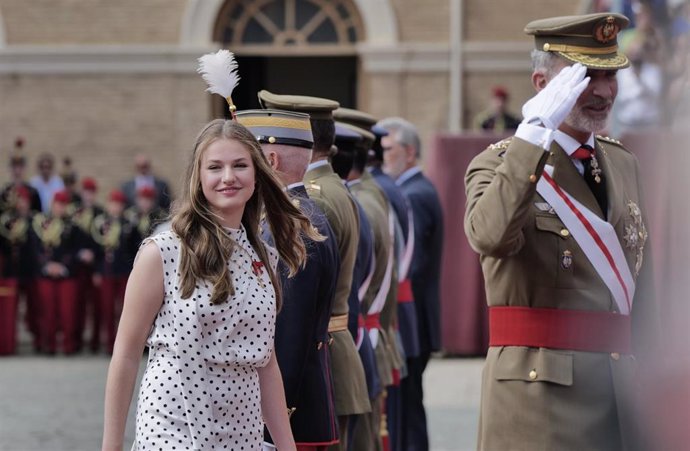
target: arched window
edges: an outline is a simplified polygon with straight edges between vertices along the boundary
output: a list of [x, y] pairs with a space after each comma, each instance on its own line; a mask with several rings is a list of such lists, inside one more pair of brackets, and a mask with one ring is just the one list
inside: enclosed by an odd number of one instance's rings
[[332, 49], [337, 47], [341, 50], [337, 53], [354, 52], [354, 43], [363, 40], [363, 26], [357, 10], [350, 0], [228, 0], [220, 11], [214, 33], [214, 41], [230, 48], [243, 48], [247, 50], [255, 51], [257, 47], [276, 50], [293, 50], [318, 47]]

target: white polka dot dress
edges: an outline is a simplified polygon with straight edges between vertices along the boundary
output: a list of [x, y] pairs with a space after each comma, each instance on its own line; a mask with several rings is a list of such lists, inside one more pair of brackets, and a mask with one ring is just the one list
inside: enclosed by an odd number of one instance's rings
[[[211, 285], [200, 281], [190, 299], [182, 299], [179, 290], [179, 270], [180, 239], [172, 232], [164, 232], [150, 238], [159, 248], [163, 261], [165, 284], [165, 298], [148, 338], [149, 360], [141, 383], [137, 405], [135, 442], [132, 449], [137, 451], [160, 450], [219, 450], [248, 451], [261, 450], [263, 429], [257, 368], [267, 365], [273, 350], [275, 318], [275, 296], [268, 272], [265, 268], [254, 269], [260, 259], [248, 241], [245, 229], [227, 230], [238, 244], [229, 262], [235, 293], [226, 303], [211, 305]], [[276, 250], [266, 245], [274, 269], [278, 259]]]

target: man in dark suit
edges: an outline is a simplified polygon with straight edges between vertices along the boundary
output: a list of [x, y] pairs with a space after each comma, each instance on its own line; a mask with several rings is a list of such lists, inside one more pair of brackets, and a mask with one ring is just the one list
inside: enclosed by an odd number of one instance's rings
[[[238, 122], [246, 124], [262, 145], [264, 155], [296, 205], [326, 239], [320, 242], [307, 241], [308, 259], [306, 265], [293, 278], [288, 278], [286, 269], [281, 262], [278, 267], [284, 302], [276, 322], [275, 339], [276, 353], [282, 376], [288, 408], [292, 410], [291, 425], [298, 450], [325, 450], [326, 446], [336, 443], [339, 439], [331, 373], [328, 331], [340, 262], [335, 236], [322, 210], [309, 198], [302, 180], [310, 160], [313, 141], [308, 114], [271, 110], [249, 110], [236, 113]], [[270, 231], [265, 227], [263, 236], [269, 243], [273, 242]]]
[[419, 357], [408, 358], [408, 377], [402, 380], [403, 404], [403, 450], [425, 451], [429, 449], [426, 422], [426, 416], [423, 403], [423, 373], [428, 363], [431, 353], [441, 349], [440, 330], [440, 302], [439, 297], [440, 271], [443, 235], [443, 216], [437, 192], [433, 185], [423, 174], [418, 164], [421, 146], [416, 127], [404, 119], [398, 118], [387, 118], [378, 124], [390, 134], [382, 138], [384, 164], [383, 170], [394, 179], [406, 197], [413, 212], [414, 234], [414, 252], [409, 272], [417, 314], [420, 346]]
[[148, 156], [140, 154], [135, 157], [135, 168], [137, 173], [135, 177], [123, 183], [120, 190], [126, 195], [128, 207], [134, 205], [137, 193], [141, 188], [145, 187], [154, 188], [156, 195], [156, 206], [167, 212], [170, 208], [171, 202], [171, 193], [167, 182], [153, 175], [151, 162]]

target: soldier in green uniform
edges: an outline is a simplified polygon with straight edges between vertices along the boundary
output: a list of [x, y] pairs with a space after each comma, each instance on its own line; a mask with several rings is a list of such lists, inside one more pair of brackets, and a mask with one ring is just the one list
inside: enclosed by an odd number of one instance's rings
[[[336, 145], [338, 152], [333, 158], [334, 169], [345, 179], [353, 195], [361, 205], [372, 230], [373, 242], [373, 266], [370, 273], [369, 282], [364, 293], [361, 305], [361, 311], [364, 322], [364, 328], [369, 336], [375, 353], [379, 379], [382, 389], [392, 384], [392, 361], [388, 347], [387, 333], [381, 322], [381, 314], [390, 288], [392, 272], [392, 246], [389, 228], [387, 205], [381, 205], [376, 193], [365, 186], [362, 180], [367, 153], [365, 139], [373, 140], [373, 135], [365, 130], [345, 124], [336, 123]], [[380, 433], [382, 400], [385, 390], [381, 390], [371, 399], [372, 411], [358, 419], [352, 438], [354, 450], [363, 449], [382, 450], [382, 442]], [[342, 159], [350, 163], [345, 165], [350, 170], [342, 171], [337, 169], [337, 162]], [[349, 132], [354, 132], [353, 140]]]
[[483, 374], [478, 450], [490, 451], [508, 449], [517, 451], [644, 450], [656, 449], [646, 442], [634, 408], [637, 387], [636, 368], [651, 351], [658, 328], [658, 317], [650, 291], [650, 268], [645, 256], [646, 231], [637, 159], [618, 142], [594, 134], [604, 128], [617, 93], [616, 71], [629, 65], [627, 57], [618, 51], [616, 34], [628, 25], [628, 18], [617, 14], [593, 14], [536, 20], [527, 25], [525, 32], [535, 37], [532, 82], [538, 93], [522, 107], [524, 119], [511, 139], [492, 145], [473, 160], [466, 174], [467, 207], [464, 228], [472, 247], [481, 255], [490, 319], [490, 345]]
[[262, 107], [309, 113], [314, 142], [312, 158], [304, 178], [305, 185], [309, 195], [324, 212], [334, 232], [338, 247], [341, 266], [336, 286], [336, 290], [329, 330], [332, 339], [331, 350], [336, 412], [338, 416], [340, 439], [340, 443], [334, 447], [341, 450], [347, 449], [347, 435], [349, 416], [369, 412], [371, 408], [368, 397], [364, 370], [352, 336], [348, 330], [348, 302], [352, 281], [353, 270], [358, 244], [359, 218], [357, 210], [353, 200], [340, 179], [334, 172], [328, 161], [328, 157], [335, 138], [335, 126], [331, 112], [340, 106], [336, 101], [306, 96], [278, 95], [262, 90], [258, 94]]

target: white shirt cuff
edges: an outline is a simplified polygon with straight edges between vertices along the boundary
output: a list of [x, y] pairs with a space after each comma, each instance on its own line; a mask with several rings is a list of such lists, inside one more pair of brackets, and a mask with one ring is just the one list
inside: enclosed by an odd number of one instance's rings
[[542, 147], [545, 151], [549, 150], [555, 136], [555, 132], [544, 127], [523, 122], [518, 127], [516, 131], [515, 136], [534, 145]]

